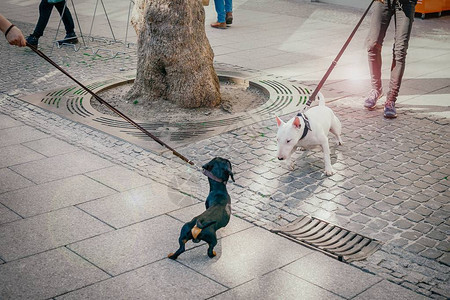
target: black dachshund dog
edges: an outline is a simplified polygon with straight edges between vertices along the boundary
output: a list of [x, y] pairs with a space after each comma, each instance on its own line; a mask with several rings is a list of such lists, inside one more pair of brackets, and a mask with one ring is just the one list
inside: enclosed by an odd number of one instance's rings
[[207, 254], [211, 259], [217, 253], [213, 250], [217, 243], [216, 231], [221, 228], [226, 226], [230, 220], [231, 212], [231, 199], [225, 186], [230, 176], [234, 183], [234, 178], [230, 161], [219, 157], [216, 157], [203, 166], [203, 173], [208, 177], [210, 188], [208, 196], [205, 203], [206, 207], [206, 211], [195, 217], [189, 222], [182, 227], [179, 239], [179, 249], [174, 253], [170, 253], [168, 257], [175, 260], [179, 255], [185, 251], [185, 244], [190, 240], [197, 243], [202, 240], [209, 244]]

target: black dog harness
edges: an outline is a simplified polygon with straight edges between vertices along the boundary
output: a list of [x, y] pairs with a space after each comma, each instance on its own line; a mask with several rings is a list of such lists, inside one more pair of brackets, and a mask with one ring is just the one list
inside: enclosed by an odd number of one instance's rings
[[217, 182], [222, 183], [225, 185], [227, 184], [227, 181], [225, 181], [217, 177], [209, 171], [205, 169], [202, 169], [202, 173], [209, 178]]
[[303, 113], [298, 113], [297, 116], [301, 117], [304, 121], [305, 125], [302, 136], [301, 136], [300, 140], [301, 140], [307, 135], [308, 131], [312, 131], [310, 125], [309, 120], [306, 115], [302, 114]]

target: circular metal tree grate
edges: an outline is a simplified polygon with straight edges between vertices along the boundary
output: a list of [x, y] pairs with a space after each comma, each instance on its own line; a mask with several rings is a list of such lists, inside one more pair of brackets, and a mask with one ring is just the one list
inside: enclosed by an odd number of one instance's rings
[[[249, 77], [249, 74], [233, 72], [219, 71], [219, 79], [223, 81], [242, 82], [261, 91], [269, 98], [264, 104], [248, 112], [237, 113], [230, 116], [216, 119], [209, 119], [204, 121], [172, 123], [166, 122], [142, 122], [135, 120], [140, 125], [162, 140], [168, 143], [173, 147], [179, 147], [203, 139], [274, 117], [276, 115], [282, 115], [299, 111], [303, 109], [312, 91], [297, 84], [266, 76], [256, 77]], [[55, 113], [68, 119], [81, 123], [129, 142], [151, 151], [159, 153], [166, 150], [121, 118], [103, 114], [95, 110], [90, 104], [91, 95], [77, 85], [27, 96], [22, 99], [27, 102]], [[96, 92], [124, 83], [131, 83], [134, 79], [134, 73], [124, 76], [105, 79], [86, 86]]]

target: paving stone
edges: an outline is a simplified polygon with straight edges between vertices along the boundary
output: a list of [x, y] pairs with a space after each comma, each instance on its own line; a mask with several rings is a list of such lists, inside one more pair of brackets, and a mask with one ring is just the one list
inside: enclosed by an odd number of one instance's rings
[[2, 168], [15, 165], [45, 158], [45, 157], [40, 154], [21, 145], [12, 145], [10, 146], [2, 147], [2, 154], [0, 158], [0, 168]]
[[82, 287], [109, 278], [110, 276], [75, 254], [63, 247], [36, 255], [5, 264], [0, 265], [0, 295], [2, 299], [47, 299]]
[[414, 231], [407, 231], [403, 232], [400, 236], [406, 238], [410, 240], [417, 240], [421, 235], [421, 233]]
[[416, 213], [412, 212], [411, 212], [407, 214], [406, 213], [405, 218], [413, 222], [417, 222], [416, 223], [421, 221], [425, 218], [424, 217]]
[[441, 241], [445, 240], [447, 238], [446, 234], [443, 233], [437, 230], [432, 230], [431, 232], [426, 235], [428, 237], [432, 239], [435, 239]]
[[423, 221], [425, 222], [433, 225], [438, 226], [438, 225], [443, 223], [443, 220], [439, 218], [432, 217], [428, 217]]
[[[68, 245], [70, 249], [110, 274], [117, 275], [165, 258], [170, 252], [174, 252], [178, 247], [178, 238], [183, 223], [167, 216], [162, 216], [117, 230], [75, 243]], [[117, 257], [122, 258], [117, 261]]]
[[442, 241], [437, 244], [436, 248], [445, 252], [450, 252], [450, 242], [448, 241]]
[[400, 239], [391, 240], [389, 244], [393, 246], [403, 247], [404, 246], [408, 245], [409, 241], [408, 240], [403, 238], [398, 238]]
[[436, 211], [440, 209], [442, 206], [442, 204], [436, 201], [433, 201], [431, 200], [424, 203], [424, 207], [425, 205], [426, 207]]
[[14, 172], [7, 168], [2, 168], [4, 169], [0, 169], [0, 194], [3, 193], [10, 191], [19, 189], [34, 185], [34, 183], [20, 175]]
[[11, 117], [4, 114], [0, 114], [0, 129], [3, 129], [12, 127], [16, 127], [24, 125], [23, 123], [12, 118]]
[[432, 210], [422, 206], [420, 206], [414, 210], [414, 212], [421, 215], [426, 217], [427, 216], [431, 215], [432, 211], [433, 212]]
[[281, 269], [298, 277], [321, 287], [345, 298], [351, 298], [362, 292], [375, 284], [381, 280], [380, 278], [361, 271], [355, 271], [354, 267], [341, 263], [336, 260], [316, 252], [296, 261]]
[[136, 173], [121, 166], [116, 166], [111, 167], [87, 173], [86, 174], [87, 176], [108, 186], [114, 189], [119, 191], [123, 191], [142, 186], [151, 183], [152, 181], [151, 179], [144, 177]]
[[388, 197], [385, 199], [383, 200], [393, 205], [397, 205], [401, 203], [405, 200], [407, 200], [411, 198], [411, 195], [402, 191], [395, 191], [392, 197]]
[[421, 237], [417, 242], [427, 247], [427, 248], [431, 248], [435, 247], [437, 243], [436, 241], [425, 237]]
[[[283, 238], [272, 234], [265, 230], [254, 227], [223, 238], [216, 247], [218, 256], [212, 259], [208, 258], [206, 254], [206, 245], [201, 246], [186, 252], [178, 258], [181, 263], [212, 279], [221, 283], [229, 287], [234, 287], [264, 274], [271, 270], [277, 269], [302, 257], [312, 252], [309, 249], [289, 242]], [[236, 272], [237, 269], [245, 269], [247, 272]], [[259, 245], [262, 249], [258, 249]]]
[[[190, 299], [205, 299], [225, 291], [226, 287], [203, 276], [178, 263], [168, 259], [164, 259], [127, 273], [72, 292], [57, 298], [58, 299], [148, 299], [156, 298], [161, 299], [173, 299], [177, 298]], [[148, 283], [151, 279], [151, 284]]]
[[368, 207], [374, 204], [376, 202], [367, 198], [362, 198], [360, 199], [355, 202], [356, 204], [364, 207]]
[[378, 219], [374, 220], [373, 220], [367, 224], [370, 227], [374, 229], [382, 229], [386, 227], [389, 223], [385, 221]]
[[437, 260], [447, 266], [450, 266], [450, 255], [447, 250], [447, 253], [444, 254]]
[[421, 203], [425, 203], [432, 197], [428, 195], [426, 195], [424, 190], [422, 190], [422, 192], [416, 194], [411, 197], [411, 199], [417, 202]]
[[172, 189], [157, 183], [152, 183], [130, 190], [78, 205], [78, 207], [106, 223], [116, 228], [119, 228], [151, 218], [180, 208], [197, 202], [191, 198]]
[[111, 228], [76, 208], [71, 207], [6, 224], [0, 226], [0, 239], [3, 241], [0, 244], [0, 256], [7, 262], [68, 244], [69, 243], [88, 238], [112, 230]]
[[351, 200], [346, 197], [342, 195], [338, 195], [332, 199], [332, 201], [337, 203], [338, 204], [345, 206], [352, 202]]
[[420, 223], [416, 225], [411, 229], [419, 231], [423, 233], [427, 233], [434, 227], [430, 225], [425, 223]]
[[401, 219], [393, 223], [393, 225], [401, 229], [407, 229], [411, 228], [414, 224], [411, 222], [407, 220]]
[[393, 222], [394, 221], [398, 220], [400, 217], [397, 215], [390, 212], [385, 212], [380, 215], [380, 219], [381, 218], [385, 220]]
[[435, 249], [427, 249], [422, 252], [421, 251], [421, 255], [427, 258], [434, 259], [436, 259], [443, 255], [443, 252]]
[[383, 200], [383, 201], [388, 203], [389, 204], [393, 205], [397, 205], [403, 202], [404, 201], [394, 197], [388, 197]]
[[419, 253], [426, 249], [425, 247], [417, 243], [413, 243], [415, 244], [412, 244], [405, 248], [408, 251], [414, 253]]
[[79, 148], [60, 140], [53, 137], [49, 137], [41, 139], [25, 143], [23, 145], [48, 157], [74, 152], [80, 149]]
[[21, 218], [20, 216], [8, 208], [1, 204], [0, 205], [0, 224], [5, 223], [11, 222], [13, 221], [20, 220]]
[[93, 180], [81, 175], [33, 186], [15, 191], [0, 194], [0, 202], [22, 216], [27, 217], [59, 209], [116, 193], [115, 191]]
[[378, 210], [371, 208], [367, 208], [363, 210], [362, 213], [371, 217], [379, 217], [381, 214], [382, 213]]
[[420, 206], [420, 204], [414, 201], [406, 201], [401, 204], [400, 203], [400, 207], [410, 210], [413, 210]]
[[40, 139], [48, 137], [47, 135], [29, 126], [23, 125], [25, 126], [18, 126], [5, 128], [0, 130], [0, 147], [4, 147]]
[[361, 211], [365, 208], [355, 203], [351, 203], [347, 205], [346, 208], [351, 211], [357, 213], [361, 212]]
[[310, 194], [309, 192], [305, 191], [297, 191], [296, 193], [292, 194], [292, 196], [293, 198], [302, 200], [307, 198]]
[[411, 211], [406, 208], [398, 207], [394, 207], [391, 211], [396, 214], [402, 216], [406, 215], [406, 214]]
[[373, 208], [374, 208], [382, 212], [388, 212], [392, 209], [392, 205], [389, 204], [384, 201], [373, 204]]
[[230, 290], [211, 299], [217, 300], [222, 299], [277, 299], [282, 295], [283, 299], [342, 299], [342, 298], [319, 287], [313, 284], [288, 273], [282, 270], [276, 270]]
[[[11, 167], [12, 170], [37, 183], [42, 183], [76, 175], [108, 167], [113, 165], [112, 163], [88, 152], [82, 150], [75, 152], [61, 155], [23, 164], [17, 166]], [[83, 159], [79, 159], [81, 156]]]

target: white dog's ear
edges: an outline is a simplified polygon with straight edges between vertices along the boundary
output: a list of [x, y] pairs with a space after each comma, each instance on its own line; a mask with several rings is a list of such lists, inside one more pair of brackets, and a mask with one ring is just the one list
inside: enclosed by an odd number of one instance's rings
[[285, 123], [279, 118], [277, 117], [279, 116], [276, 116], [277, 126], [279, 127], [283, 124]]
[[300, 120], [297, 116], [294, 118], [293, 125], [294, 127], [299, 128], [301, 127]]

